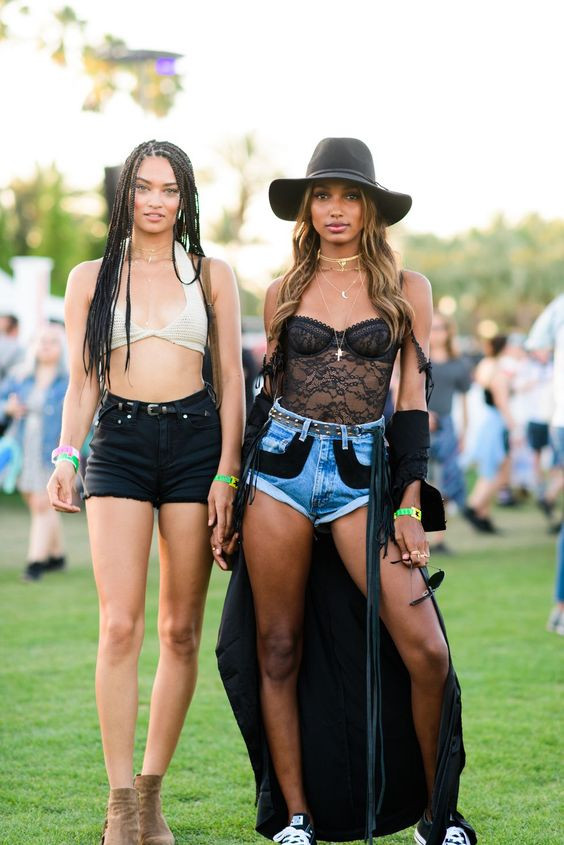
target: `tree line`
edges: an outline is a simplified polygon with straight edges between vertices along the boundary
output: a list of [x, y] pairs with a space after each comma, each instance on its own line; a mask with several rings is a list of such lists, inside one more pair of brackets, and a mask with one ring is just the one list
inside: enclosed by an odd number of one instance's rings
[[457, 304], [456, 317], [461, 331], [471, 332], [481, 319], [494, 319], [502, 332], [514, 328], [526, 331], [545, 305], [564, 289], [564, 220], [545, 220], [537, 214], [530, 214], [513, 225], [499, 214], [487, 228], [475, 228], [450, 238], [440, 238], [434, 235], [406, 233], [402, 249], [405, 265], [424, 273], [432, 282], [435, 301], [439, 302], [442, 297], [452, 297]]

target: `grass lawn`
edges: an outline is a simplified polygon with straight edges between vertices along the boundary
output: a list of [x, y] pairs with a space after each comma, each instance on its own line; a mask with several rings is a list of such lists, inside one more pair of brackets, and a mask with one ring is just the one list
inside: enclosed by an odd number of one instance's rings
[[[502, 537], [477, 536], [457, 518], [452, 518], [447, 541], [457, 552], [456, 557], [433, 560], [448, 572], [439, 596], [463, 693], [465, 738], [468, 761], [461, 783], [460, 807], [475, 826], [483, 845], [561, 845], [564, 827], [558, 777], [562, 767], [562, 675], [564, 640], [544, 630], [553, 586], [555, 538], [548, 535], [542, 517], [528, 505], [513, 509], [498, 509], [494, 518], [505, 531]], [[0, 744], [2, 771], [0, 783], [0, 845], [93, 845], [99, 841], [107, 792], [94, 700], [93, 680], [97, 633], [97, 607], [83, 515], [64, 518], [71, 563], [69, 570], [29, 585], [19, 579], [25, 556], [27, 517], [16, 497], [0, 499]], [[214, 645], [227, 578], [215, 571], [207, 609], [198, 688], [164, 791], [165, 811], [180, 845], [240, 845], [265, 841], [254, 833], [254, 784], [243, 744], [234, 722], [215, 666]], [[153, 554], [147, 605], [147, 632], [140, 668], [140, 712], [136, 764], [140, 766], [152, 676], [157, 662], [156, 599], [158, 575]], [[406, 845], [413, 842], [411, 830], [381, 840], [388, 845]]]

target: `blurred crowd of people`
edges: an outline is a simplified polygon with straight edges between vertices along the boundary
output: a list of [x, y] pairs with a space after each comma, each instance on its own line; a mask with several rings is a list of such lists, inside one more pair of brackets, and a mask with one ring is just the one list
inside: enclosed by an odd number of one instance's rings
[[[555, 605], [548, 619], [548, 630], [564, 635], [564, 529], [563, 522], [564, 458], [564, 295], [560, 295], [545, 309], [526, 334], [514, 333], [482, 339], [480, 353], [460, 354], [454, 322], [440, 313], [434, 314], [431, 335], [434, 389], [429, 402], [431, 437], [431, 460], [436, 482], [451, 512], [455, 509], [478, 532], [490, 534], [502, 533], [492, 518], [493, 506], [515, 507], [527, 499], [533, 499], [546, 518], [548, 532], [557, 535]], [[443, 537], [437, 536], [432, 553], [452, 554]]]
[[[457, 512], [479, 533], [501, 534], [492, 515], [494, 506], [517, 507], [525, 500], [533, 500], [546, 518], [548, 531], [558, 536], [556, 602], [547, 627], [564, 635], [564, 544], [562, 523], [564, 474], [564, 294], [549, 305], [526, 334], [499, 335], [460, 345], [453, 319], [436, 311], [431, 330], [431, 353], [434, 387], [429, 404], [431, 437], [431, 473], [444, 498], [450, 513]], [[51, 471], [50, 454], [59, 439], [62, 405], [67, 383], [63, 327], [49, 323], [43, 327], [31, 349], [24, 349], [18, 338], [18, 319], [12, 315], [0, 315], [0, 485], [5, 492], [19, 491], [30, 512], [30, 532], [24, 578], [36, 581], [45, 574], [63, 569], [66, 565], [60, 514], [50, 508], [44, 487]], [[247, 401], [250, 406], [257, 368], [252, 356], [246, 353]], [[453, 554], [443, 534], [434, 536], [433, 554]]]

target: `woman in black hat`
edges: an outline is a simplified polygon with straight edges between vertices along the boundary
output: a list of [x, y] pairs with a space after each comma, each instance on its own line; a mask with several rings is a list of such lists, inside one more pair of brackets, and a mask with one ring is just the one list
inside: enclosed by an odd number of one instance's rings
[[[424, 532], [445, 526], [441, 503], [424, 481], [429, 434], [426, 398], [427, 357], [432, 310], [430, 284], [420, 273], [400, 271], [386, 237], [386, 227], [402, 219], [412, 205], [410, 196], [386, 190], [375, 181], [371, 153], [363, 142], [348, 138], [328, 138], [318, 144], [304, 179], [278, 179], [270, 187], [270, 203], [277, 217], [295, 221], [292, 268], [268, 288], [264, 321], [269, 341], [265, 388], [251, 414], [246, 439], [246, 485], [239, 501], [244, 555], [236, 564], [224, 612], [218, 650], [220, 669], [255, 769], [258, 793], [258, 831], [285, 845], [313, 845], [318, 837], [341, 841], [388, 833], [418, 821], [415, 841], [429, 845], [471, 845], [476, 834], [456, 811], [457, 779], [463, 764], [458, 688], [434, 595], [443, 573], [428, 573], [429, 548]], [[391, 457], [388, 463], [382, 415], [395, 358], [400, 351], [401, 378], [395, 413], [386, 432]], [[245, 628], [255, 612], [256, 634]], [[260, 697], [260, 714], [255, 713], [253, 695]], [[223, 563], [223, 549], [215, 546], [216, 559]], [[253, 594], [250, 602], [246, 574]]]

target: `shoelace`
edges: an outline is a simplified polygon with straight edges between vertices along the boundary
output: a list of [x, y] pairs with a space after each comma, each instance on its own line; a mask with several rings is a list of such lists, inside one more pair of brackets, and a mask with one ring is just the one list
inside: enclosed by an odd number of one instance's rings
[[469, 845], [469, 840], [465, 832], [461, 827], [452, 826], [447, 829], [445, 838], [442, 845]]
[[289, 826], [273, 837], [273, 841], [281, 843], [284, 845], [311, 845], [311, 840], [309, 835], [303, 830], [299, 830], [293, 827]]

